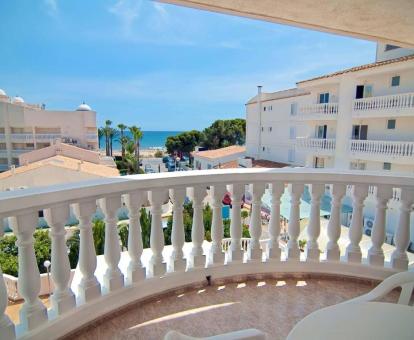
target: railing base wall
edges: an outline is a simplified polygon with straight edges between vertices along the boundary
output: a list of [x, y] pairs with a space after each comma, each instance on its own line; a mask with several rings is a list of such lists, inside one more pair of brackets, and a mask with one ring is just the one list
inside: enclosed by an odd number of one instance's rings
[[116, 290], [80, 306], [61, 316], [48, 322], [34, 330], [21, 335], [17, 326], [17, 335], [19, 339], [54, 339], [67, 336], [104, 317], [138, 302], [147, 300], [159, 295], [180, 290], [200, 287], [208, 284], [207, 276], [209, 276], [212, 283], [217, 284], [227, 282], [232, 282], [245, 279], [253, 279], [274, 278], [278, 279], [289, 278], [310, 278], [315, 277], [322, 278], [344, 278], [368, 281], [375, 283], [399, 271], [385, 267], [376, 267], [365, 264], [356, 264], [331, 261], [313, 262], [295, 261], [277, 261], [263, 262], [255, 261], [248, 263], [234, 263], [206, 268], [197, 268], [187, 272], [172, 273], [160, 278], [153, 278], [138, 282], [132, 285]]

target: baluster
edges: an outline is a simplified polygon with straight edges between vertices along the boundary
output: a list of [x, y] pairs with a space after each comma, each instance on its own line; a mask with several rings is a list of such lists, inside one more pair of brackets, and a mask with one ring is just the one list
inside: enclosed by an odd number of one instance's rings
[[270, 260], [280, 260], [281, 250], [279, 246], [280, 224], [280, 200], [285, 188], [283, 182], [278, 182], [271, 184], [271, 191], [272, 195], [271, 206], [271, 214], [269, 224], [269, 228], [270, 240], [268, 241], [267, 254], [267, 258]]
[[231, 213], [231, 222], [230, 226], [231, 242], [228, 252], [227, 262], [230, 263], [230, 262], [243, 261], [243, 255], [244, 253], [241, 247], [242, 228], [241, 219], [241, 212], [242, 196], [244, 195], [245, 189], [244, 184], [233, 184], [228, 186], [228, 190], [230, 191], [231, 195], [232, 204]]
[[382, 246], [385, 240], [385, 234], [386, 212], [387, 204], [388, 200], [392, 198], [393, 192], [392, 187], [382, 185], [376, 187], [376, 201], [377, 199], [375, 218], [371, 236], [372, 245], [368, 252], [368, 260], [371, 265], [382, 266], [384, 265], [384, 255], [383, 251]]
[[340, 237], [341, 231], [341, 201], [346, 191], [346, 186], [343, 184], [334, 184], [331, 188], [331, 193], [332, 197], [330, 218], [328, 224], [327, 232], [329, 240], [327, 246], [327, 261], [339, 261], [340, 257], [340, 250], [338, 245], [338, 241]]
[[300, 232], [300, 199], [304, 189], [304, 185], [300, 183], [293, 183], [289, 185], [289, 191], [291, 198], [290, 205], [291, 205], [289, 221], [288, 225], [288, 229], [289, 239], [287, 247], [288, 251], [288, 260], [300, 260], [300, 252], [298, 244], [298, 239]]
[[224, 231], [223, 231], [222, 208], [222, 200], [226, 192], [225, 186], [215, 185], [210, 188], [210, 194], [212, 198], [212, 224], [211, 231], [212, 241], [212, 245], [210, 249], [209, 260], [209, 265], [220, 264], [224, 264], [225, 255], [222, 250], [222, 246], [221, 245]]
[[173, 249], [169, 262], [168, 270], [171, 272], [184, 271], [186, 268], [186, 262], [184, 258], [183, 248], [185, 241], [183, 218], [183, 205], [186, 195], [186, 188], [175, 188], [170, 190], [170, 197], [173, 204], [173, 210], [172, 233], [171, 238]]
[[395, 233], [394, 240], [396, 248], [392, 254], [391, 261], [392, 267], [397, 269], [404, 270], [408, 270], [408, 264], [407, 249], [410, 242], [410, 219], [411, 207], [414, 202], [414, 189], [410, 188], [401, 188], [400, 205], [400, 210], [398, 222], [397, 227]]
[[148, 276], [161, 276], [165, 274], [166, 270], [166, 264], [163, 260], [162, 252], [164, 247], [164, 237], [162, 223], [162, 204], [168, 200], [168, 193], [166, 189], [152, 189], [148, 194], [149, 200], [151, 204], [151, 226], [150, 245], [152, 252], [152, 256], [149, 263], [148, 268]]
[[75, 297], [69, 285], [71, 273], [65, 238], [66, 233], [65, 224], [67, 221], [70, 214], [69, 204], [60, 204], [44, 210], [44, 216], [51, 229], [50, 235], [52, 239], [51, 260], [51, 274], [55, 287], [51, 297], [52, 309], [59, 315], [64, 313], [74, 308], [76, 305]]
[[[4, 340], [14, 340], [16, 336], [15, 332], [15, 328], [13, 323], [10, 319], [5, 313], [8, 303], [8, 295], [6, 286], [3, 277], [3, 272], [0, 266], [0, 334]], [[0, 216], [0, 237], [3, 237], [4, 233], [3, 218], [4, 217]]]
[[350, 243], [346, 250], [346, 257], [349, 262], [361, 262], [362, 255], [361, 250], [359, 244], [362, 238], [363, 226], [363, 209], [364, 205], [363, 203], [368, 193], [368, 184], [359, 184], [353, 186], [353, 190], [352, 194], [353, 198], [353, 210], [351, 224], [349, 230], [349, 235]]
[[17, 236], [18, 256], [18, 291], [25, 301], [19, 311], [20, 317], [20, 323], [25, 330], [32, 330], [47, 321], [47, 315], [46, 308], [38, 297], [40, 290], [41, 283], [40, 279], [40, 275], [36, 259], [34, 247], [34, 239], [33, 234], [38, 223], [38, 211], [26, 211], [16, 216], [16, 222], [12, 229]]
[[247, 257], [248, 261], [260, 261], [262, 258], [262, 251], [259, 241], [262, 233], [261, 218], [261, 213], [262, 197], [264, 193], [265, 189], [265, 183], [256, 183], [251, 185], [252, 199], [252, 207], [249, 230], [251, 237], [249, 247], [247, 253]]
[[142, 266], [141, 257], [143, 250], [143, 245], [140, 218], [140, 211], [146, 199], [146, 192], [142, 191], [137, 191], [124, 195], [124, 202], [129, 212], [128, 247], [129, 263], [127, 269], [127, 276], [126, 280], [129, 285], [144, 279], [146, 275], [146, 269]]
[[101, 287], [95, 275], [96, 265], [96, 256], [95, 247], [93, 239], [92, 226], [92, 218], [96, 211], [96, 201], [92, 199], [90, 200], [86, 200], [73, 205], [73, 211], [79, 221], [80, 238], [79, 251], [79, 268], [82, 276], [78, 288], [78, 294], [82, 302], [87, 302], [100, 296], [101, 294]]
[[120, 251], [121, 253], [117, 224], [117, 212], [121, 206], [121, 195], [112, 195], [99, 200], [100, 207], [105, 216], [105, 235], [104, 258], [107, 265], [107, 269], [103, 277], [103, 284], [105, 289], [112, 291], [124, 287], [124, 277], [118, 266], [120, 259]]
[[319, 260], [320, 255], [320, 251], [319, 246], [317, 240], [320, 234], [320, 200], [325, 188], [323, 184], [311, 184], [310, 188], [311, 200], [311, 206], [310, 217], [307, 229], [308, 238], [307, 243], [307, 260]]
[[191, 232], [192, 240], [192, 249], [190, 254], [188, 258], [188, 268], [200, 267], [204, 267], [206, 263], [206, 256], [203, 252], [204, 231], [203, 212], [203, 201], [207, 194], [205, 187], [201, 186], [197, 186], [188, 188], [188, 195], [191, 199], [193, 203], [193, 213], [192, 234]]

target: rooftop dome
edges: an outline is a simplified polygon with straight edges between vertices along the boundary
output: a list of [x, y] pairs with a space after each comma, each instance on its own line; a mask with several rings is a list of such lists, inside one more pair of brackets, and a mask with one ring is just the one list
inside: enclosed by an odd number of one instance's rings
[[19, 96], [15, 96], [13, 99], [13, 103], [24, 103], [24, 102], [23, 98]]
[[0, 89], [0, 96], [6, 96], [6, 92], [4, 90]]
[[84, 102], [81, 105], [80, 104], [76, 110], [79, 111], [92, 111], [91, 107]]

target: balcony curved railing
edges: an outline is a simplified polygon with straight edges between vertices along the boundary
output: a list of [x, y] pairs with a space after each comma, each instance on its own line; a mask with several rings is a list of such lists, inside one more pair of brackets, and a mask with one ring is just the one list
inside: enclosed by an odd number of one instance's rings
[[[0, 279], [0, 332], [2, 339], [12, 339], [16, 331], [20, 339], [48, 339], [61, 337], [94, 320], [135, 301], [179, 287], [206, 282], [206, 278], [218, 279], [239, 275], [273, 273], [325, 273], [333, 275], [347, 275], [379, 280], [399, 271], [408, 270], [407, 248], [410, 240], [410, 213], [414, 198], [414, 177], [406, 175], [395, 176], [359, 171], [337, 171], [302, 168], [262, 169], [209, 170], [129, 176], [0, 193], [0, 218], [10, 218], [17, 240], [19, 263], [18, 292], [25, 299], [20, 311], [20, 324], [15, 325], [6, 317], [7, 293], [4, 281]], [[51, 307], [48, 311], [39, 298], [40, 278], [35, 256], [33, 234], [38, 221], [38, 213], [42, 209], [49, 226], [52, 240], [51, 274], [55, 289], [51, 297]], [[69, 285], [70, 269], [65, 239], [65, 226], [71, 206], [80, 223], [80, 246], [78, 270], [80, 278], [76, 284]], [[393, 196], [393, 187], [401, 190], [399, 219], [395, 235], [395, 248], [390, 261], [384, 261], [383, 249], [387, 203]], [[372, 245], [366, 258], [362, 256], [360, 244], [363, 230], [362, 210], [364, 200], [368, 194], [369, 186], [380, 188], [376, 193], [378, 202], [372, 234]], [[105, 216], [105, 255], [99, 258], [106, 270], [99, 281], [96, 275], [97, 261], [93, 240], [91, 220], [99, 204]], [[341, 232], [341, 201], [345, 194], [347, 185], [353, 186], [353, 215], [349, 233], [349, 242], [345, 253], [341, 254], [338, 242]], [[298, 239], [300, 232], [300, 200], [305, 184], [310, 184], [311, 208], [307, 231], [308, 238], [305, 252], [300, 252]], [[321, 249], [318, 241], [321, 230], [320, 219], [320, 200], [328, 184], [332, 189], [332, 203], [327, 232], [328, 241], [326, 249]], [[260, 245], [261, 233], [261, 198], [267, 185], [271, 187], [272, 201], [268, 230], [270, 235], [265, 253]], [[291, 198], [286, 251], [279, 247], [281, 197], [288, 183]], [[121, 253], [117, 230], [116, 213], [123, 201], [129, 212], [128, 254]], [[246, 183], [251, 185], [252, 200], [249, 230], [252, 239], [242, 242], [241, 205]], [[223, 252], [222, 198], [228, 189], [231, 193], [232, 202], [230, 230], [231, 240], [226, 247], [228, 252]], [[171, 252], [167, 252], [164, 243], [161, 206], [170, 200], [172, 204], [173, 219]], [[142, 249], [139, 211], [142, 205], [149, 205], [151, 212], [150, 249]], [[192, 243], [184, 243], [183, 205], [187, 195], [193, 202]], [[211, 243], [204, 241], [203, 203], [207, 195], [212, 203]]]
[[384, 110], [393, 109], [399, 109], [414, 108], [414, 93], [403, 93], [405, 94], [400, 94], [381, 96], [371, 97], [367, 98], [355, 99], [353, 103], [353, 110], [356, 111]]
[[310, 119], [315, 119], [319, 117], [321, 119], [327, 119], [331, 117], [336, 117], [338, 113], [338, 103], [325, 103], [321, 104], [309, 104], [300, 106], [298, 112], [298, 118], [305, 119], [309, 118]]
[[352, 140], [350, 143], [350, 151], [355, 152], [368, 154], [389, 156], [396, 157], [414, 157], [414, 142], [388, 141], [364, 140]]

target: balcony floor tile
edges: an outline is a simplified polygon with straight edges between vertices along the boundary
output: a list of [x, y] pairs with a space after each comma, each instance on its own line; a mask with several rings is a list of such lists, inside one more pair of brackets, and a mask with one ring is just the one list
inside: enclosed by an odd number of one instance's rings
[[374, 287], [372, 283], [357, 280], [336, 278], [310, 278], [294, 279], [290, 278], [281, 280], [271, 279], [255, 280], [235, 282], [209, 286], [185, 291], [167, 294], [144, 302], [136, 303], [90, 325], [67, 337], [67, 339], [161, 339], [168, 331], [173, 329], [192, 336], [209, 336], [246, 328], [257, 328], [268, 333], [271, 339], [284, 339], [295, 324], [307, 315], [315, 310], [341, 302], [368, 292]]

